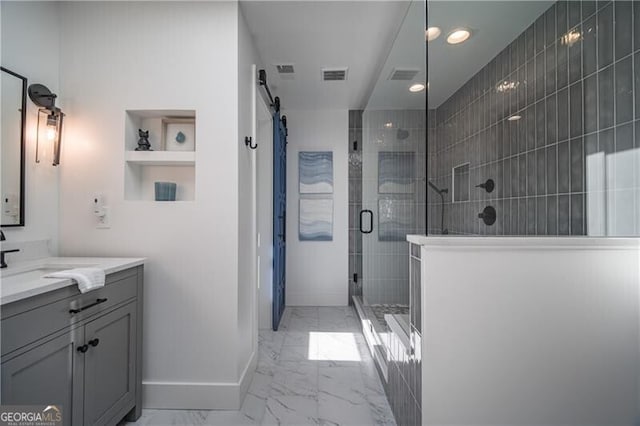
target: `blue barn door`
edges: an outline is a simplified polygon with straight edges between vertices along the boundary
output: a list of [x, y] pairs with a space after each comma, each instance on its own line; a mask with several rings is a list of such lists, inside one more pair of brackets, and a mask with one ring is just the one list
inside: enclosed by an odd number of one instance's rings
[[[285, 308], [285, 287], [286, 265], [286, 155], [287, 135], [286, 116], [281, 117], [277, 106], [273, 116], [273, 162], [273, 187], [273, 236], [274, 252], [273, 283], [272, 324], [273, 330], [277, 331], [279, 323]], [[276, 105], [279, 106], [279, 99], [276, 97]]]

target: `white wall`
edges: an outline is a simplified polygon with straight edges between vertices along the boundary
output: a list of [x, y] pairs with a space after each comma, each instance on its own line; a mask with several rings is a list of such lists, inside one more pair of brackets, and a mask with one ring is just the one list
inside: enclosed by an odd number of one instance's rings
[[433, 238], [422, 250], [422, 341], [423, 425], [455, 424], [570, 425], [637, 424], [640, 392], [638, 386], [640, 355], [639, 323], [640, 240], [628, 240], [571, 238], [454, 238]]
[[[289, 132], [287, 152], [287, 209], [286, 304], [290, 306], [303, 305], [348, 305], [348, 110], [296, 110], [283, 112], [287, 117]], [[334, 208], [333, 241], [299, 241], [298, 234], [299, 193], [298, 170], [298, 152], [303, 151], [333, 151], [334, 183]]]
[[[237, 335], [238, 341], [238, 374], [242, 376], [244, 368], [251, 372], [255, 369], [258, 342], [257, 339], [258, 317], [257, 308], [257, 221], [256, 178], [257, 174], [256, 163], [256, 151], [248, 148], [244, 143], [244, 137], [249, 136], [255, 140], [255, 100], [257, 85], [257, 73], [256, 66], [261, 64], [243, 15], [239, 9], [238, 14], [238, 135], [237, 143], [238, 155], [238, 202], [238, 311], [237, 315], [238, 327]], [[249, 379], [244, 383], [248, 387]]]
[[[59, 96], [57, 104], [65, 110], [66, 96], [59, 89], [59, 49], [58, 42], [60, 27], [60, 18], [57, 5], [52, 2], [21, 2], [1, 1], [0, 5], [1, 25], [1, 65], [29, 79], [27, 84], [42, 83]], [[39, 240], [50, 240], [49, 249], [55, 254], [58, 248], [58, 216], [59, 168], [51, 165], [52, 155], [51, 151], [47, 152], [39, 165], [35, 163], [36, 132], [38, 108], [27, 98], [26, 148], [25, 159], [25, 226], [17, 228], [2, 228], [9, 242], [21, 242]], [[12, 254], [12, 259], [17, 260], [20, 254]]]
[[[238, 408], [243, 384], [238, 373], [245, 368], [253, 338], [239, 339], [239, 330], [250, 326], [238, 323], [241, 309], [245, 313], [250, 302], [251, 275], [238, 276], [241, 269], [250, 267], [238, 261], [238, 254], [247, 243], [246, 233], [239, 242], [239, 228], [246, 226], [246, 217], [237, 211], [248, 202], [238, 196], [252, 184], [245, 179], [250, 160], [240, 148], [238, 88], [238, 8], [235, 2], [70, 2], [62, 4], [60, 88], [66, 100], [67, 130], [61, 165], [60, 232], [62, 255], [145, 256], [144, 355], [143, 377], [145, 406], [167, 408]], [[196, 111], [195, 201], [163, 203], [124, 200], [124, 147], [125, 113], [126, 109], [192, 109]], [[96, 229], [89, 198], [93, 192], [102, 192], [111, 210], [111, 229]]]

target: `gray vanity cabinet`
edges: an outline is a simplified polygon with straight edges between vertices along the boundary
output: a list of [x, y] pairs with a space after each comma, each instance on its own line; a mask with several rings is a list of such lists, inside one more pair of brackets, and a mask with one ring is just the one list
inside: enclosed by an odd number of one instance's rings
[[116, 425], [126, 416], [128, 420], [136, 420], [141, 414], [141, 331], [143, 270], [141, 266], [108, 275], [105, 287], [81, 295], [74, 285], [2, 306], [1, 337], [2, 341], [1, 390], [0, 398], [3, 405], [61, 405], [65, 425], [81, 426]]
[[133, 399], [135, 391], [135, 366], [133, 362], [135, 358], [136, 325], [136, 312], [134, 302], [88, 323], [85, 327], [85, 340], [90, 347], [84, 355], [84, 425], [102, 425], [106, 424]]
[[1, 388], [3, 405], [22, 405], [27, 404], [63, 406], [63, 425], [80, 424], [82, 402], [81, 393], [74, 390], [82, 388], [82, 369], [77, 360], [77, 342], [83, 342], [82, 329], [77, 329], [47, 341], [15, 358], [2, 364]]

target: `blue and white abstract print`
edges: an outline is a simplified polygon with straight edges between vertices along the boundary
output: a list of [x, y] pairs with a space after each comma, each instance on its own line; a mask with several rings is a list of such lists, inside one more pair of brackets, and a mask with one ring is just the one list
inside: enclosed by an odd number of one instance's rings
[[333, 153], [329, 151], [303, 151], [299, 153], [299, 193], [303, 194], [316, 193], [333, 193]]
[[414, 204], [413, 200], [407, 199], [380, 199], [378, 209], [379, 228], [378, 233], [379, 236], [378, 241], [406, 241], [406, 234], [411, 234], [414, 220]]
[[378, 153], [378, 193], [399, 193], [408, 194], [414, 192], [415, 167], [414, 166], [414, 152], [387, 152], [383, 151]]
[[333, 199], [329, 198], [301, 198], [299, 202], [299, 241], [332, 241], [333, 221]]

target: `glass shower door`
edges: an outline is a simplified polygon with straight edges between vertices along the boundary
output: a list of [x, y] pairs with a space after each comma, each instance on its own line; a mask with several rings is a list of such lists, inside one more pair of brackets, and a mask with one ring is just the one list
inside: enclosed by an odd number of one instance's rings
[[407, 234], [425, 233], [425, 164], [426, 152], [424, 122], [425, 110], [370, 110], [363, 113], [363, 138], [365, 142], [362, 151], [362, 206], [361, 217], [363, 281], [363, 302], [371, 307], [379, 322], [384, 325], [384, 314], [408, 314], [409, 302], [409, 248], [406, 239]]
[[406, 240], [407, 234], [426, 234], [426, 96], [425, 1], [416, 0], [409, 5], [403, 22], [376, 86], [363, 113], [362, 122], [362, 210], [360, 215], [362, 247], [362, 301], [373, 313], [382, 329], [386, 328], [385, 314], [409, 314], [409, 246]]

